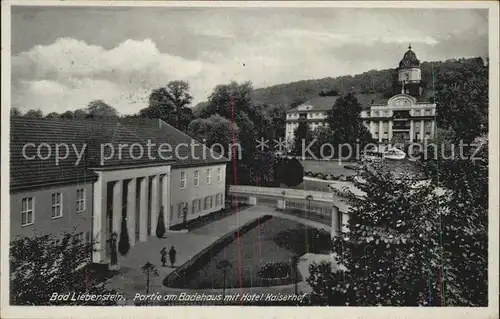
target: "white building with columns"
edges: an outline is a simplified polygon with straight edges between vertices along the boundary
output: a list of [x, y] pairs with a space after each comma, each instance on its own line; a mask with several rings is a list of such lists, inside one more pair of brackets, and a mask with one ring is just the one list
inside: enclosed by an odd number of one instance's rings
[[21, 237], [49, 234], [56, 236], [68, 231], [79, 241], [94, 241], [93, 263], [108, 263], [110, 259], [110, 240], [114, 232], [120, 240], [122, 222], [126, 224], [130, 246], [146, 241], [151, 236], [155, 236], [159, 213], [163, 209], [165, 226], [167, 230], [186, 221], [221, 210], [225, 202], [226, 158], [212, 151], [171, 126], [159, 120], [136, 119], [115, 121], [71, 120], [55, 120], [20, 117], [11, 117], [10, 174], [11, 240]]
[[[400, 62], [396, 71], [398, 75], [397, 94], [388, 99], [383, 98], [381, 94], [357, 94], [357, 98], [363, 108], [361, 115], [362, 120], [374, 139], [383, 148], [395, 143], [420, 143], [427, 139], [434, 137], [436, 130], [436, 104], [430, 102], [423, 96], [424, 90], [421, 84], [421, 72], [420, 63], [410, 46]], [[314, 130], [319, 127], [326, 126], [327, 112], [332, 109], [338, 96], [326, 96], [315, 98], [287, 111], [285, 137], [289, 146], [293, 143], [294, 133], [298, 126], [300, 121], [306, 121], [309, 125], [310, 129]]]
[[361, 117], [365, 126], [366, 126], [374, 139], [382, 146], [387, 146], [396, 143], [420, 143], [435, 136], [436, 130], [436, 104], [430, 102], [422, 95], [423, 91], [421, 84], [421, 74], [420, 63], [410, 46], [408, 50], [404, 55], [397, 68], [398, 78], [398, 88], [399, 94], [394, 95], [388, 100], [373, 100], [363, 105], [364, 109], [361, 113]]

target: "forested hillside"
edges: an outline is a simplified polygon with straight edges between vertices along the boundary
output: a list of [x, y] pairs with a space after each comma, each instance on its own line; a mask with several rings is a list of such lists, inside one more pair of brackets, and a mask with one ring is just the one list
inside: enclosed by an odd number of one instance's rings
[[[277, 85], [265, 88], [254, 89], [251, 93], [251, 97], [253, 104], [273, 105], [283, 105], [287, 108], [293, 107], [317, 96], [322, 92], [326, 93], [331, 91], [344, 92], [351, 89], [355, 92], [362, 93], [380, 93], [388, 97], [399, 92], [394, 92], [394, 82], [397, 76], [396, 69], [387, 69], [383, 70], [371, 70], [361, 74], [311, 80], [307, 80]], [[427, 88], [425, 94], [430, 97], [433, 95], [432, 86], [432, 74], [433, 68], [436, 76], [435, 82], [439, 81], [440, 77], [464, 65], [477, 63], [479, 58], [468, 58], [434, 62], [424, 62], [421, 64], [422, 72], [422, 83]], [[199, 114], [200, 110], [206, 106], [207, 102], [201, 102], [195, 106], [193, 110], [195, 115]]]

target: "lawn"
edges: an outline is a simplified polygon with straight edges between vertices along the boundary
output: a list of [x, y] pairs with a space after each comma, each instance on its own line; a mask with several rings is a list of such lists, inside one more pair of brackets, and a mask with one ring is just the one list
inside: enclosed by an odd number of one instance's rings
[[198, 289], [203, 288], [223, 288], [223, 273], [216, 266], [222, 260], [227, 260], [232, 263], [226, 277], [226, 287], [231, 288], [240, 287], [239, 279], [241, 274], [243, 287], [261, 286], [266, 284], [293, 284], [293, 275], [286, 279], [272, 283], [264, 283], [258, 275], [258, 271], [268, 262], [283, 262], [289, 264], [292, 256], [304, 254], [306, 251], [322, 253], [326, 251], [324, 245], [325, 241], [322, 237], [323, 246], [318, 239], [318, 231], [307, 227], [308, 239], [306, 240], [306, 227], [299, 223], [285, 219], [274, 217], [259, 224], [254, 228], [241, 235], [239, 242], [241, 260], [238, 262], [238, 241], [234, 240], [220, 250], [211, 253], [208, 263], [197, 269], [193, 269], [186, 273], [187, 280], [182, 284], [182, 288]]

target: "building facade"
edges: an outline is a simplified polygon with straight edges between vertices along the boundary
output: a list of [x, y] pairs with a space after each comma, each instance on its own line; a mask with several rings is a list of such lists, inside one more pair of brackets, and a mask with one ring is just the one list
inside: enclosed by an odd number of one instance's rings
[[[362, 120], [376, 142], [378, 142], [382, 149], [397, 143], [420, 143], [427, 139], [434, 137], [436, 132], [436, 105], [427, 100], [423, 95], [424, 89], [421, 83], [421, 71], [420, 62], [410, 46], [397, 67], [398, 82], [396, 88], [399, 93], [388, 99], [382, 98], [380, 94], [358, 94], [357, 98], [363, 108], [361, 115]], [[301, 121], [307, 121], [311, 130], [324, 126], [329, 126], [326, 122], [327, 112], [331, 110], [337, 98], [335, 95], [315, 98], [297, 107], [287, 111], [285, 137], [288, 145], [293, 145], [294, 133]]]
[[[160, 120], [141, 120], [141, 123], [113, 121], [109, 122], [39, 119], [19, 117], [12, 117], [11, 121], [10, 188], [11, 216], [10, 239], [49, 234], [56, 236], [68, 231], [78, 240], [84, 242], [92, 241], [94, 248], [92, 261], [96, 263], [108, 263], [110, 259], [110, 243], [114, 234], [118, 239], [125, 223], [130, 245], [146, 241], [149, 236], [155, 236], [159, 213], [163, 211], [166, 230], [173, 226], [222, 209], [225, 201], [225, 168], [227, 159], [209, 151], [201, 144], [196, 148], [189, 147], [194, 141], [188, 136]], [[58, 162], [47, 154], [55, 153], [50, 149], [64, 144], [81, 152], [73, 152]], [[168, 145], [172, 152], [160, 155], [161, 145]], [[145, 156], [145, 149], [148, 144], [159, 146]]]
[[304, 103], [295, 108], [291, 109], [286, 112], [286, 123], [285, 138], [288, 145], [292, 145], [295, 137], [295, 131], [298, 127], [301, 121], [306, 121], [308, 124], [310, 129], [314, 131], [316, 129], [323, 126], [328, 126], [327, 120], [327, 113], [333, 106], [338, 97], [336, 96], [327, 96], [323, 97], [318, 97]]
[[408, 50], [404, 55], [397, 68], [398, 78], [398, 84], [397, 89], [401, 91], [387, 101], [371, 101], [369, 105], [364, 105], [364, 109], [361, 113], [362, 120], [374, 139], [381, 145], [385, 147], [397, 143], [407, 144], [412, 143], [420, 143], [435, 136], [436, 130], [436, 104], [430, 102], [423, 95], [424, 89], [421, 84], [421, 72], [420, 63], [410, 46]]

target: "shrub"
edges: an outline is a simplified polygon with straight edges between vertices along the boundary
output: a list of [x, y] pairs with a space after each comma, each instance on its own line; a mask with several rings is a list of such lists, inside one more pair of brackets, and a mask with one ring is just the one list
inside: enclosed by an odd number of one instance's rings
[[277, 262], [271, 262], [267, 263], [263, 266], [261, 268], [258, 272], [258, 275], [263, 279], [271, 279], [284, 278], [289, 276], [290, 274], [290, 266], [289, 264], [284, 262], [279, 261]]

